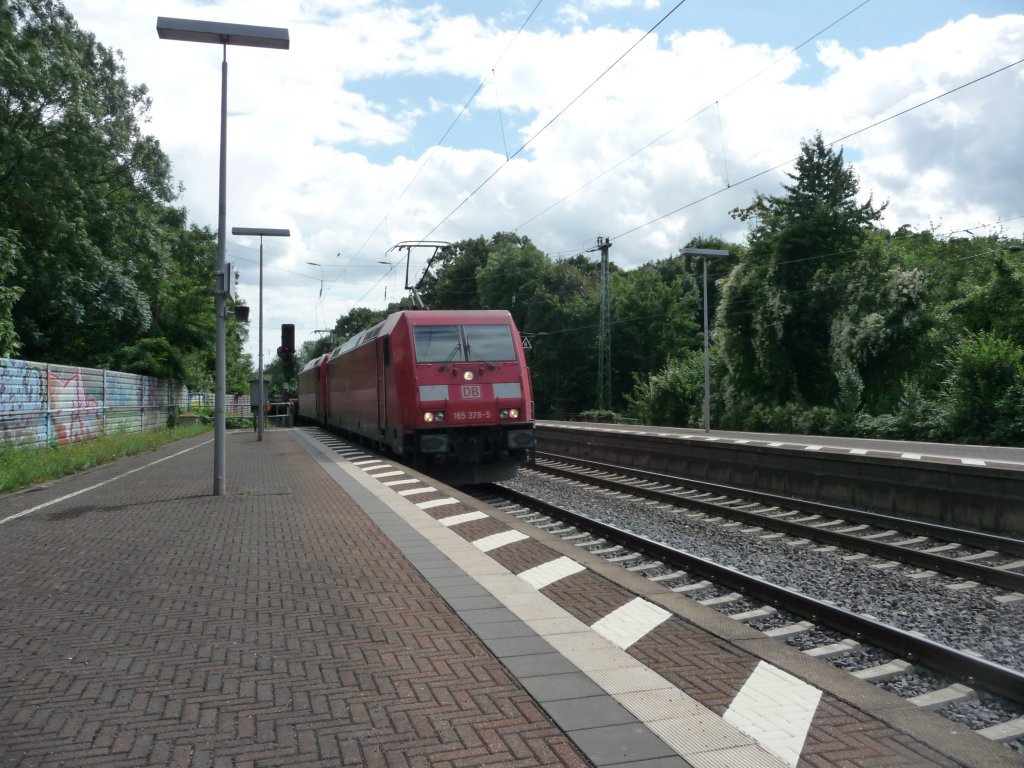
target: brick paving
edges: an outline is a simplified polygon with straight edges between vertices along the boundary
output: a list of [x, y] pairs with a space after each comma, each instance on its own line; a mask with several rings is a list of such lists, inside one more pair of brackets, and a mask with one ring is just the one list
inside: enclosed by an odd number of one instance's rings
[[[801, 751], [797, 768], [878, 767], [953, 768], [964, 765], [1024, 765], [1024, 761], [1003, 747], [966, 733], [947, 721], [937, 720], [920, 726], [912, 736], [872, 713], [852, 705], [830, 693], [823, 693]], [[675, 617], [654, 629], [627, 650], [629, 654], [701, 704], [720, 715], [724, 714], [760, 659], [688, 620]], [[589, 626], [634, 598], [634, 593], [587, 569], [564, 578], [539, 590], [570, 614]], [[488, 552], [489, 556], [512, 573], [520, 573], [557, 556], [542, 542], [530, 538]], [[492, 524], [485, 527], [483, 521], [457, 526], [453, 530], [469, 541], [498, 532]], [[722, 755], [721, 762], [707, 762], [717, 768], [753, 764]], [[435, 518], [464, 512], [456, 507], [442, 512], [427, 510]], [[956, 745], [954, 757], [943, 752], [963, 736], [971, 736], [965, 743]], [[604, 562], [579, 551], [572, 553], [583, 562]], [[907, 727], [919, 712], [903, 717]]]
[[[702, 766], [760, 765], [757, 750], [714, 742], [725, 733], [708, 720], [689, 720], [681, 733], [639, 723], [523, 624], [448, 558], [466, 558], [398, 530], [390, 506], [398, 498], [374, 480], [341, 486], [335, 468], [317, 464], [291, 433], [273, 430], [261, 445], [250, 432], [228, 438], [228, 495], [212, 497], [212, 443], [203, 437], [0, 499], [0, 766], [590, 766], [656, 767]], [[826, 691], [801, 749], [798, 767], [1002, 765], [1016, 762], [994, 745], [961, 762], [929, 742], [956, 737], [946, 724], [924, 723], [915, 736]], [[682, 616], [674, 616], [629, 647], [629, 656], [720, 717], [730, 705], [760, 659]], [[539, 593], [587, 626], [634, 599], [636, 583], [599, 574], [599, 558], [568, 548], [591, 567], [549, 584]], [[491, 550], [486, 557], [516, 574], [555, 559], [550, 543], [528, 538]], [[406, 500], [437, 520], [481, 507], [424, 484]], [[468, 543], [509, 530], [510, 519], [490, 509], [493, 516], [457, 524], [448, 532]], [[910, 725], [918, 713], [893, 717]], [[655, 733], [678, 745], [675, 754]]]
[[0, 518], [191, 447], [195, 449], [0, 526], [0, 766], [588, 766], [574, 745], [343, 490], [284, 432], [271, 430], [259, 444], [251, 433], [228, 437], [226, 496], [211, 496], [213, 448], [203, 437], [50, 484], [48, 488], [0, 497]]

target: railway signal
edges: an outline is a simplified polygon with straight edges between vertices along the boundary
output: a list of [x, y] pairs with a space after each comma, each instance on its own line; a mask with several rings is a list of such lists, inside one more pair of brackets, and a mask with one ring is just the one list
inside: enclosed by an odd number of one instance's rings
[[281, 344], [277, 351], [278, 357], [287, 358], [294, 356], [295, 352], [294, 329], [294, 324], [282, 324], [281, 329]]
[[295, 335], [294, 332], [295, 328], [294, 324], [282, 324], [281, 329], [281, 346], [278, 347], [277, 352], [283, 363], [283, 372], [285, 379], [290, 381], [294, 376]]

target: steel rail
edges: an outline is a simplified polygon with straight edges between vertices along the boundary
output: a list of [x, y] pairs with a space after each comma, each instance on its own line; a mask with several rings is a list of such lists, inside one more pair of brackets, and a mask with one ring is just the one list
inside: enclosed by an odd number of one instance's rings
[[942, 525], [858, 509], [749, 489], [642, 470], [556, 454], [538, 452], [535, 456], [547, 459], [635, 477], [653, 482], [678, 485], [714, 493], [736, 496], [774, 506], [782, 506], [799, 511], [822, 514], [879, 527], [889, 527], [894, 524], [906, 532], [985, 549], [994, 549], [1008, 554], [1024, 556], [1024, 540]]
[[[583, 480], [598, 486], [632, 494], [661, 502], [694, 508], [749, 525], [764, 528], [799, 538], [805, 538], [960, 578], [979, 582], [1013, 591], [1024, 592], [1024, 574], [910, 548], [757, 513], [710, 501], [676, 494], [664, 489], [655, 489], [564, 469], [541, 463], [534, 466], [537, 471], [561, 477]], [[556, 457], [559, 461], [665, 484], [676, 485], [689, 480], [592, 462], [582, 462], [569, 457]], [[843, 508], [774, 495], [772, 505], [812, 513], [848, 519]], [[744, 489], [705, 483], [692, 483], [695, 489], [731, 497], [735, 500], [747, 500], [765, 503], [766, 494], [748, 494]], [[875, 519], [873, 525], [884, 528], [901, 527], [904, 519], [872, 514]], [[912, 532], [924, 534], [927, 529], [938, 539], [942, 531], [955, 531], [944, 527], [916, 524]], [[1018, 541], [979, 533], [991, 547], [998, 547], [997, 541], [1016, 542]]]
[[496, 485], [491, 490], [497, 495], [570, 523], [599, 537], [626, 544], [630, 548], [673, 567], [681, 568], [734, 590], [748, 595], [854, 638], [887, 650], [901, 658], [920, 663], [965, 684], [1024, 704], [1024, 673], [956, 650], [927, 639], [741, 572], [617, 527], [598, 521], [527, 494]]

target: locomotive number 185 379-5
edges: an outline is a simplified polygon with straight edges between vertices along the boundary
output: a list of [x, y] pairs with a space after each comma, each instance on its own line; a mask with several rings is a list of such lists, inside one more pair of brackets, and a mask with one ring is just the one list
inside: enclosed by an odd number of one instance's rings
[[456, 411], [452, 412], [451, 417], [453, 421], [487, 420], [492, 418], [492, 412], [488, 410], [483, 410], [481, 411]]

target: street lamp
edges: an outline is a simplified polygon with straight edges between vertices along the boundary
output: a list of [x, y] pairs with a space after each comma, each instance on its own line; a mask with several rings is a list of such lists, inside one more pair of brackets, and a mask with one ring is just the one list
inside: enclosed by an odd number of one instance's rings
[[263, 236], [269, 236], [290, 237], [290, 230], [283, 229], [232, 227], [232, 235], [255, 236], [260, 236], [259, 257], [259, 297], [258, 302], [259, 310], [258, 353], [258, 390], [257, 423], [258, 441], [262, 441], [264, 432], [264, 375], [263, 352], [263, 322], [264, 318], [263, 305]]
[[707, 274], [707, 258], [712, 257], [727, 257], [731, 253], [726, 250], [690, 248], [683, 248], [682, 255], [703, 256], [703, 318], [704, 340], [704, 420], [705, 432], [710, 432], [711, 419], [710, 406], [710, 379], [709, 346], [708, 299]]
[[219, 44], [223, 46], [221, 89], [218, 232], [216, 272], [217, 282], [215, 294], [216, 328], [214, 477], [214, 495], [225, 495], [226, 479], [225, 463], [226, 443], [225, 405], [226, 399], [226, 299], [231, 287], [231, 278], [225, 264], [226, 238], [226, 138], [227, 116], [227, 45], [237, 45], [281, 49], [289, 49], [288, 29], [162, 17], [157, 18], [157, 32], [161, 39]]

